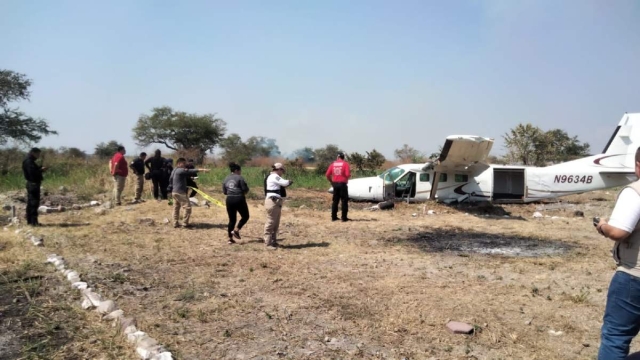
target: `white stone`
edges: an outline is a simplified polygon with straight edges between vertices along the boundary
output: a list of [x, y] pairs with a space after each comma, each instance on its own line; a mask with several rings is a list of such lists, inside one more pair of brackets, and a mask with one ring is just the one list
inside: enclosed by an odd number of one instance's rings
[[80, 282], [76, 282], [72, 283], [72, 287], [78, 289], [87, 289], [88, 286], [86, 282], [84, 282], [78, 281]]
[[101, 314], [107, 314], [112, 312], [116, 310], [117, 308], [115, 304], [112, 300], [101, 301], [100, 303], [97, 307], [96, 311]]
[[124, 334], [129, 335], [134, 333], [138, 331], [135, 325], [130, 325], [124, 330]]
[[[75, 271], [71, 271], [66, 274], [67, 279], [70, 280], [77, 278], [79, 279], [79, 274]], [[78, 281], [74, 281], [72, 282], [76, 282]]]
[[152, 360], [173, 360], [172, 354], [170, 352], [166, 351], [152, 357]]
[[83, 296], [91, 302], [95, 307], [99, 306], [102, 301], [102, 300], [99, 294], [94, 293], [90, 288], [86, 288], [88, 289], [83, 290]]
[[103, 317], [103, 320], [115, 320], [123, 316], [124, 315], [123, 310], [118, 309], [118, 310], [113, 311]]
[[81, 304], [81, 307], [86, 310], [86, 309], [90, 309], [90, 308], [94, 307], [94, 306], [90, 300], [86, 298], [85, 297]]
[[541, 218], [544, 216], [541, 213], [536, 211], [536, 212], [533, 213], [533, 217], [536, 218]]
[[146, 333], [138, 330], [136, 332], [128, 334], [127, 338], [130, 343], [136, 343], [140, 337], [147, 335], [146, 334]]
[[428, 210], [427, 213], [429, 215], [434, 215], [436, 214], [434, 210]]

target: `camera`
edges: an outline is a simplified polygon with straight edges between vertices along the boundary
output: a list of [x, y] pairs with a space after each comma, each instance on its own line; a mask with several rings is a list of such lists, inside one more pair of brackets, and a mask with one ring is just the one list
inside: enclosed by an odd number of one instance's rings
[[600, 219], [599, 217], [598, 217], [594, 217], [593, 220], [593, 225], [597, 227], [598, 223], [599, 225]]

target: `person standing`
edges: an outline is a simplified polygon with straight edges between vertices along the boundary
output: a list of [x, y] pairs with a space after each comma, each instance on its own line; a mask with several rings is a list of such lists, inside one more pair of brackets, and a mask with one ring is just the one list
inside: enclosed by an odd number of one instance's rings
[[[197, 193], [194, 189], [198, 188], [197, 184], [195, 181], [196, 176], [191, 176], [187, 178], [187, 186], [193, 188], [190, 193], [189, 198], [190, 198], [194, 197]], [[193, 159], [189, 159], [185, 168], [188, 169], [195, 169], [195, 162]]]
[[[614, 242], [612, 251], [617, 267], [609, 286], [601, 332], [601, 343], [598, 356], [598, 360], [610, 360], [625, 359], [629, 352], [631, 340], [640, 332], [640, 179], [623, 188], [618, 196], [609, 221], [601, 219], [596, 226], [598, 233]], [[638, 148], [635, 155], [635, 174], [640, 178], [640, 148]]]
[[[222, 188], [223, 192], [226, 196], [226, 206], [229, 219], [227, 231], [229, 240], [228, 239], [229, 244], [235, 244], [234, 237], [239, 240], [241, 237], [239, 232], [249, 219], [249, 211], [245, 196], [249, 192], [249, 188], [245, 180], [241, 174], [241, 166], [233, 162], [228, 165], [231, 173], [223, 180]], [[239, 213], [241, 218], [236, 228], [237, 213]]]
[[272, 167], [272, 172], [265, 178], [264, 187], [266, 197], [265, 200], [265, 206], [267, 214], [264, 230], [264, 240], [267, 248], [274, 249], [278, 248], [277, 237], [280, 221], [283, 200], [286, 196], [286, 187], [290, 186], [294, 181], [281, 178], [286, 171], [282, 163], [275, 163]]
[[27, 199], [26, 217], [28, 225], [35, 226], [40, 226], [38, 219], [38, 208], [40, 204], [40, 195], [41, 183], [43, 179], [43, 172], [45, 172], [47, 168], [37, 164], [36, 161], [41, 155], [41, 150], [34, 147], [29, 152], [22, 165], [23, 174], [26, 181]]
[[153, 157], [146, 159], [145, 164], [150, 173], [153, 186], [153, 191], [154, 199], [159, 201], [162, 199], [167, 200], [167, 191], [166, 186], [161, 186], [161, 183], [163, 183], [163, 169], [165, 165], [166, 160], [161, 156], [161, 152], [158, 148], [155, 152]]
[[136, 176], [135, 199], [134, 197], [133, 203], [138, 203], [143, 201], [142, 197], [144, 182], [145, 165], [144, 164], [147, 154], [143, 151], [139, 156], [139, 157], [135, 159], [130, 163], [130, 167], [133, 172]]
[[351, 220], [347, 217], [348, 209], [348, 181], [351, 175], [349, 163], [344, 160], [345, 156], [343, 152], [338, 153], [336, 160], [328, 167], [325, 175], [329, 182], [331, 182], [333, 189], [333, 197], [331, 213], [331, 221], [337, 221], [338, 203], [341, 202], [341, 220], [344, 222]]
[[185, 210], [184, 219], [184, 227], [189, 229], [190, 225], [189, 223], [191, 212], [191, 205], [188, 197], [187, 196], [187, 177], [191, 175], [197, 175], [199, 171], [204, 172], [209, 171], [206, 169], [185, 169], [186, 161], [184, 158], [179, 158], [176, 163], [176, 167], [172, 172], [169, 181], [173, 200], [173, 224], [174, 228], [178, 228], [180, 226], [179, 221], [181, 208]]
[[121, 196], [125, 186], [126, 178], [128, 175], [128, 169], [127, 162], [124, 156], [126, 151], [124, 146], [118, 146], [117, 152], [114, 155], [111, 160], [111, 174], [114, 179], [114, 196], [116, 205], [121, 205]]

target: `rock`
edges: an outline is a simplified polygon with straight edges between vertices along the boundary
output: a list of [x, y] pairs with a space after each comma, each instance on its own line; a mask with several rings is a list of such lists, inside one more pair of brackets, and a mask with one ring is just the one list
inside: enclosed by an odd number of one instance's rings
[[584, 212], [579, 210], [575, 210], [577, 211], [574, 211], [574, 217], [584, 217]]
[[446, 326], [449, 330], [450, 331], [455, 334], [471, 334], [474, 330], [473, 326], [470, 325], [465, 323], [454, 321], [449, 321]]
[[116, 310], [117, 308], [115, 304], [112, 300], [101, 301], [100, 303], [97, 307], [96, 311], [101, 314], [107, 314], [112, 312]]
[[35, 236], [31, 236], [30, 239], [33, 244], [33, 245], [38, 246], [44, 246], [43, 239], [39, 237]]
[[533, 213], [533, 217], [536, 218], [541, 218], [544, 216], [539, 212], [537, 211]]
[[82, 290], [82, 292], [83, 296], [92, 303], [92, 305], [96, 307], [100, 305], [102, 301], [102, 299], [100, 295], [94, 292], [89, 288]]
[[91, 301], [90, 301], [86, 298], [84, 298], [81, 304], [81, 307], [86, 310], [86, 309], [90, 309], [90, 308], [94, 307], [94, 306]]
[[413, 213], [412, 216], [412, 217], [416, 217], [417, 215], [417, 213]]
[[76, 282], [72, 283], [72, 287], [78, 289], [87, 289], [88, 286], [86, 282], [79, 281], [81, 282]]
[[533, 320], [527, 320], [526, 322], [525, 320], [525, 325], [531, 325], [532, 321]]
[[120, 317], [118, 320], [119, 325], [121, 330], [126, 334], [132, 333], [136, 331], [137, 330], [134, 330], [137, 323], [134, 317]]
[[105, 208], [98, 208], [94, 210], [97, 215], [105, 215], [107, 213], [107, 209]]
[[393, 201], [385, 201], [377, 204], [377, 207], [381, 210], [388, 210], [393, 209], [395, 205]]
[[106, 320], [116, 320], [123, 317], [124, 313], [122, 312], [124, 311], [119, 309], [114, 311], [102, 317], [104, 318], [101, 319]]
[[550, 330], [548, 331], [550, 335], [555, 336], [559, 336], [563, 334], [563, 332], [562, 331], [558, 331]]
[[88, 204], [91, 206], [99, 206], [100, 204], [100, 202], [98, 201], [94, 201], [96, 200], [92, 201]]
[[428, 210], [427, 213], [429, 215], [434, 215], [436, 214], [434, 210]]
[[152, 218], [147, 217], [143, 218], [139, 218], [138, 221], [139, 224], [153, 225], [155, 224], [155, 220]]
[[59, 190], [60, 193], [64, 194], [68, 191], [66, 187], [64, 186], [60, 186], [58, 190]]
[[108, 201], [104, 203], [103, 206], [104, 209], [112, 209], [114, 207], [111, 201]]
[[163, 223], [165, 224], [169, 224], [170, 222], [168, 218], [164, 218]]
[[164, 351], [155, 356], [150, 359], [153, 360], [173, 360], [172, 354], [170, 352], [166, 351]]

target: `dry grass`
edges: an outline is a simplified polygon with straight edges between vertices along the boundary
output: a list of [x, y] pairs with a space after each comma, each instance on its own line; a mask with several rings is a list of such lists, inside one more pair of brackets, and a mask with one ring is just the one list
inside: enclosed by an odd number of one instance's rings
[[[280, 234], [282, 249], [268, 252], [260, 241], [265, 215], [260, 200], [250, 201], [251, 218], [238, 245], [228, 246], [225, 240], [226, 212], [220, 208], [194, 208], [194, 229], [174, 229], [162, 222], [172, 214], [168, 204], [153, 202], [116, 208], [104, 216], [95, 216], [93, 209], [43, 216], [46, 251], [62, 254], [97, 291], [115, 300], [126, 313], [135, 314], [140, 328], [171, 348], [180, 359], [257, 358], [283, 358], [498, 359], [586, 359], [596, 357], [607, 286], [615, 268], [609, 254], [611, 244], [596, 234], [590, 220], [593, 215], [609, 216], [614, 193], [598, 192], [569, 198], [586, 218], [573, 218], [571, 210], [545, 212], [562, 218], [532, 219], [535, 205], [505, 206], [511, 217], [477, 215], [472, 211], [429, 204], [426, 209], [436, 209], [436, 216], [422, 215], [423, 204], [399, 204], [393, 211], [373, 212], [362, 210], [372, 204], [352, 203], [350, 217], [357, 221], [346, 223], [329, 221], [329, 194], [296, 189], [283, 212]], [[543, 247], [565, 253], [530, 257], [516, 257], [482, 254], [469, 249], [503, 248], [513, 245], [534, 252]], [[477, 327], [474, 336], [452, 335], [443, 326], [449, 320], [465, 321]], [[9, 253], [0, 249], [1, 263], [17, 264], [30, 254]], [[22, 248], [20, 241], [4, 232], [0, 240], [10, 248]], [[138, 225], [138, 217], [153, 217], [157, 225]], [[551, 336], [548, 330], [563, 331], [563, 335]], [[59, 227], [88, 221], [91, 225]]]

